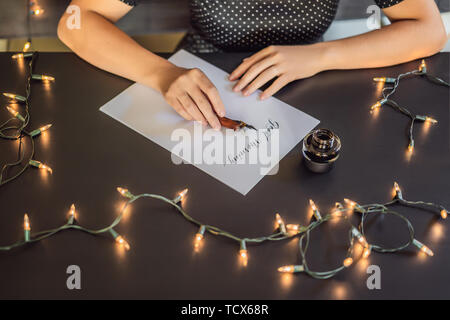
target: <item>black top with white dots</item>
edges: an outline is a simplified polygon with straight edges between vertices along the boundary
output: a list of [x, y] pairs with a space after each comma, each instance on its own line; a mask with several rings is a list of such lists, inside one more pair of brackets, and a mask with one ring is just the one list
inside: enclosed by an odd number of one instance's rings
[[[180, 47], [193, 52], [244, 51], [254, 51], [270, 45], [289, 45], [313, 43], [319, 39], [328, 28], [335, 16], [339, 0], [190, 0], [192, 29], [181, 43]], [[399, 3], [404, 0], [374, 0], [376, 4], [382, 8], [386, 8]], [[140, 0], [120, 0], [134, 7]]]

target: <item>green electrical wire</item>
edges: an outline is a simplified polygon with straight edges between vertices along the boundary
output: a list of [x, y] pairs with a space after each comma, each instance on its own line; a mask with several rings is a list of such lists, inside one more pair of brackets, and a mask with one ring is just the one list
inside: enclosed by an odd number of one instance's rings
[[412, 152], [415, 144], [413, 132], [415, 123], [418, 122], [427, 122], [436, 124], [437, 120], [427, 116], [415, 114], [406, 108], [401, 106], [395, 101], [390, 98], [397, 90], [401, 80], [415, 76], [422, 77], [433, 83], [441, 86], [450, 87], [450, 84], [442, 79], [428, 73], [426, 64], [424, 59], [418, 69], [405, 73], [399, 75], [395, 78], [377, 77], [373, 81], [392, 84], [392, 86], [387, 86], [382, 89], [382, 99], [371, 107], [371, 112], [380, 108], [385, 105], [389, 106], [395, 110], [405, 115], [410, 119], [408, 131], [408, 151]]
[[[51, 125], [48, 125], [30, 132], [27, 130], [30, 120], [30, 111], [31, 107], [30, 103], [31, 93], [31, 84], [33, 79], [34, 73], [33, 73], [35, 61], [37, 54], [36, 52], [23, 54], [23, 57], [19, 59], [29, 58], [28, 69], [28, 73], [26, 83], [26, 95], [24, 96], [7, 93], [2, 94], [20, 107], [17, 109], [19, 110], [9, 109], [18, 114], [13, 116], [0, 125], [0, 139], [13, 141], [18, 139], [19, 143], [19, 148], [17, 160], [5, 164], [1, 167], [0, 174], [0, 187], [16, 179], [24, 173], [29, 167], [37, 165], [33, 165], [33, 160], [35, 153], [35, 139], [39, 136], [41, 132], [48, 129]], [[25, 160], [25, 149], [23, 140], [30, 140], [30, 149], [29, 156]], [[20, 168], [15, 173], [8, 177], [8, 171], [16, 167]], [[44, 165], [43, 164], [43, 168], [49, 168]]]
[[[199, 231], [196, 235], [196, 240], [202, 240], [205, 233], [230, 239], [238, 244], [241, 252], [245, 250], [245, 258], [247, 258], [247, 244], [258, 244], [268, 241], [280, 241], [299, 237], [299, 245], [301, 264], [281, 267], [277, 270], [281, 272], [304, 273], [316, 279], [328, 279], [350, 266], [354, 260], [355, 242], [362, 244], [365, 250], [357, 259], [361, 258], [367, 252], [391, 253], [403, 250], [412, 244], [422, 251], [432, 254], [431, 250], [414, 238], [414, 229], [412, 224], [407, 218], [389, 207], [395, 205], [424, 209], [434, 213], [440, 213], [443, 219], [447, 218], [447, 211], [443, 206], [429, 202], [417, 201], [409, 201], [404, 199], [397, 184], [395, 182], [396, 195], [392, 201], [384, 204], [375, 204], [361, 205], [346, 199], [349, 206], [345, 207], [338, 203], [332, 213], [323, 216], [319, 213], [314, 214], [315, 219], [306, 226], [292, 225], [285, 225], [280, 216], [276, 215], [276, 230], [268, 235], [253, 238], [249, 237], [243, 237], [200, 221], [188, 214], [182, 207], [181, 203], [187, 189], [173, 199], [159, 195], [146, 193], [134, 195], [128, 190], [123, 188], [117, 188], [120, 194], [128, 199], [117, 216], [112, 223], [101, 229], [89, 229], [77, 224], [75, 206], [71, 207], [68, 221], [60, 227], [34, 233], [30, 233], [30, 223], [26, 214], [24, 225], [25, 234], [24, 238], [12, 244], [5, 246], [0, 246], [0, 251], [6, 251], [46, 239], [64, 230], [76, 230], [95, 235], [110, 235], [118, 244], [130, 249], [129, 245], [122, 236], [117, 233], [115, 229], [121, 221], [128, 206], [140, 199], [149, 198], [162, 201], [174, 207], [181, 216], [188, 222], [198, 227]], [[312, 271], [308, 265], [306, 256], [310, 241], [310, 233], [318, 227], [332, 219], [344, 219], [349, 227], [349, 245], [346, 258], [342, 265], [328, 271]], [[365, 224], [367, 216], [376, 214], [391, 214], [403, 220], [407, 225], [409, 232], [409, 237], [406, 243], [394, 248], [387, 248], [368, 242], [365, 235]], [[361, 213], [360, 224], [356, 227], [349, 221], [350, 213]], [[314, 203], [309, 201], [314, 211], [319, 211]]]

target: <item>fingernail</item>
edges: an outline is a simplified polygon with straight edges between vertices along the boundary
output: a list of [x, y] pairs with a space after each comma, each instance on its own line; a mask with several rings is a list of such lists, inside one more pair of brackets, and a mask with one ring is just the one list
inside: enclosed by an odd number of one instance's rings
[[229, 77], [229, 80], [232, 81], [234, 80], [234, 76], [232, 73]]
[[250, 93], [250, 91], [243, 91], [243, 95], [246, 96], [248, 96]]
[[233, 89], [233, 91], [237, 92], [240, 91], [240, 87], [239, 86], [235, 86]]
[[262, 94], [260, 96], [260, 100], [264, 100], [268, 97], [266, 95]]
[[225, 112], [221, 111], [219, 114], [220, 117], [224, 117], [225, 116]]

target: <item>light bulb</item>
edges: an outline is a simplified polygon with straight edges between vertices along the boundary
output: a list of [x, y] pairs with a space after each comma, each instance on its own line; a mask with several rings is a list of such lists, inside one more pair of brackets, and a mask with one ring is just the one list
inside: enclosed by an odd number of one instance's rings
[[6, 108], [14, 117], [23, 122], [25, 122], [25, 120], [19, 113], [19, 112], [8, 106], [6, 106]]
[[21, 102], [26, 102], [27, 99], [23, 96], [11, 93], [3, 93], [3, 95], [13, 100]]
[[40, 169], [47, 170], [51, 175], [52, 173], [52, 169], [46, 165], [38, 161], [34, 160], [30, 160], [29, 163], [32, 166], [36, 167]]
[[183, 200], [185, 197], [188, 191], [187, 187], [186, 189], [182, 190], [174, 200], [173, 198], [173, 202], [177, 203], [183, 201]]
[[388, 83], [395, 83], [396, 81], [396, 79], [395, 78], [383, 77], [376, 77], [372, 79], [374, 80], [373, 81], [377, 82]]
[[430, 123], [435, 124], [439, 122], [435, 119], [431, 117], [426, 116], [425, 118], [425, 122], [426, 121]]
[[51, 82], [55, 81], [55, 78], [51, 76], [45, 75], [32, 74], [32, 79], [39, 80], [47, 82]]
[[296, 234], [300, 232], [300, 225], [296, 224], [287, 224], [286, 227], [288, 233], [292, 234]]
[[423, 72], [423, 73], [427, 72], [427, 66], [424, 59], [422, 59], [421, 64], [419, 67], [419, 71]]
[[198, 249], [200, 245], [202, 240], [203, 240], [205, 231], [206, 230], [205, 226], [201, 226], [199, 229], [199, 230], [195, 236], [194, 241], [194, 245], [195, 249]]
[[359, 231], [359, 230], [354, 227], [352, 227], [351, 232], [354, 237], [356, 237], [360, 244], [367, 248], [368, 244], [365, 238]]
[[351, 257], [347, 257], [343, 262], [344, 267], [348, 267], [352, 265], [353, 263], [353, 259]]
[[26, 242], [30, 240], [30, 235], [31, 227], [29, 218], [27, 214], [25, 214], [24, 217], [24, 237]]
[[26, 213], [24, 216], [24, 230], [26, 231], [30, 231], [31, 229], [30, 221], [28, 216]]
[[23, 50], [21, 51], [26, 52], [30, 49], [31, 46], [31, 42], [29, 41], [28, 41], [24, 44]]
[[33, 137], [34, 137], [46, 131], [52, 127], [52, 124], [50, 124], [43, 126], [38, 129], [34, 130], [31, 133], [30, 131], [30, 136]]
[[409, 153], [412, 153], [414, 150], [414, 143], [412, 142], [410, 142], [407, 149]]
[[76, 220], [76, 209], [74, 204], [72, 204], [69, 211], [69, 224], [72, 224], [74, 220], [75, 218]]
[[19, 53], [12, 55], [12, 59], [21, 59], [25, 58], [30, 57], [34, 54], [32, 53]]
[[275, 219], [275, 229], [279, 229], [281, 233], [286, 234], [287, 232], [285, 224], [283, 220], [279, 214], [277, 213], [276, 212]]
[[419, 241], [415, 239], [414, 238], [412, 244], [416, 246], [419, 250], [429, 256], [434, 256], [434, 255], [433, 251], [426, 246], [422, 243]]
[[130, 199], [134, 197], [133, 194], [130, 193], [128, 189], [120, 187], [117, 187], [116, 190], [123, 196]]
[[278, 272], [283, 273], [290, 273], [303, 272], [304, 270], [304, 269], [303, 265], [286, 265], [288, 266], [283, 266], [278, 268]]
[[442, 209], [440, 213], [442, 218], [442, 219], [446, 219], [448, 215], [448, 213], [444, 208], [443, 211]]
[[322, 220], [322, 217], [316, 205], [312, 199], [309, 199], [309, 203], [311, 208], [313, 211], [314, 216], [318, 221]]
[[377, 109], [381, 108], [382, 104], [381, 105], [380, 101], [377, 102], [373, 105], [372, 105], [370, 109], [371, 111], [375, 111]]
[[118, 244], [126, 249], [127, 251], [130, 250], [130, 246], [126, 240], [121, 236], [120, 235], [115, 239]]
[[33, 15], [37, 15], [35, 16], [41, 15], [44, 11], [44, 10], [40, 8], [36, 8], [36, 9], [30, 11], [30, 13]]
[[346, 203], [348, 207], [353, 208], [358, 204], [356, 202], [351, 200], [347, 198], [344, 198], [344, 202]]
[[370, 256], [372, 247], [370, 245], [366, 247], [365, 246], [362, 257], [365, 259], [369, 257]]
[[248, 252], [246, 246], [246, 244], [244, 240], [242, 240], [240, 246], [239, 255], [241, 259], [242, 264], [245, 266], [247, 266], [248, 262]]
[[397, 182], [394, 182], [394, 186], [395, 196], [396, 197], [400, 199], [402, 199], [402, 192]]

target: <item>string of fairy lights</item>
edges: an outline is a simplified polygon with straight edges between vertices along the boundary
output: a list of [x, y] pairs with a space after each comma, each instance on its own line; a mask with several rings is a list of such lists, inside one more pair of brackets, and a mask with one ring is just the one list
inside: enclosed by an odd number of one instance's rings
[[[0, 186], [4, 185], [9, 182], [17, 178], [29, 168], [32, 167], [38, 168], [52, 173], [52, 169], [40, 161], [34, 159], [35, 153], [35, 141], [41, 134], [49, 129], [53, 125], [47, 124], [33, 130], [28, 129], [30, 123], [31, 97], [31, 92], [32, 82], [37, 81], [48, 83], [55, 81], [55, 77], [34, 73], [34, 64], [37, 54], [34, 52], [23, 52], [12, 55], [12, 60], [17, 60], [28, 59], [28, 74], [26, 84], [25, 95], [21, 95], [14, 93], [2, 93], [9, 101], [9, 105], [6, 106], [6, 110], [10, 113], [11, 117], [0, 125], [0, 140], [18, 141], [19, 150], [17, 159], [2, 166], [0, 173]], [[30, 152], [25, 152], [24, 139], [30, 140]], [[13, 174], [9, 174], [12, 170]]]
[[[242, 237], [195, 219], [184, 210], [182, 204], [189, 189], [185, 189], [172, 199], [159, 195], [146, 193], [137, 195], [133, 194], [127, 189], [118, 186], [117, 191], [124, 197], [128, 199], [115, 219], [106, 227], [99, 229], [89, 229], [77, 224], [77, 213], [74, 203], [70, 208], [67, 221], [59, 227], [31, 234], [31, 223], [28, 215], [24, 214], [24, 237], [11, 245], [5, 246], [0, 246], [0, 251], [5, 251], [46, 239], [64, 230], [77, 230], [96, 235], [107, 234], [113, 238], [118, 245], [126, 250], [130, 250], [130, 244], [114, 229], [121, 221], [128, 206], [139, 199], [146, 198], [158, 199], [174, 207], [186, 221], [196, 226], [198, 230], [194, 236], [193, 247], [195, 251], [199, 249], [207, 234], [227, 238], [239, 244], [238, 256], [245, 267], [249, 260], [248, 245], [272, 241], [279, 241], [299, 237], [299, 244], [301, 264], [282, 266], [277, 270], [282, 273], [304, 273], [316, 279], [328, 279], [352, 265], [356, 259], [367, 259], [372, 252], [385, 253], [393, 253], [407, 249], [411, 245], [415, 247], [421, 252], [429, 256], [434, 256], [433, 251], [416, 238], [413, 225], [405, 216], [389, 208], [396, 204], [411, 208], [417, 208], [433, 212], [442, 219], [446, 219], [449, 211], [441, 205], [422, 201], [410, 201], [405, 199], [398, 184], [394, 182], [394, 189], [395, 195], [391, 201], [383, 204], [375, 204], [361, 205], [349, 199], [344, 199], [345, 206], [338, 201], [331, 213], [323, 215], [313, 200], [309, 200], [314, 219], [307, 225], [303, 226], [299, 224], [286, 224], [279, 214], [275, 214], [275, 226], [271, 234], [254, 238]], [[334, 219], [344, 219], [349, 226], [349, 247], [347, 251], [347, 255], [340, 266], [330, 271], [314, 271], [309, 268], [306, 257], [310, 239], [310, 233], [320, 225]], [[390, 248], [368, 241], [365, 234], [365, 224], [367, 217], [375, 214], [393, 215], [404, 221], [409, 231], [409, 238], [401, 246]], [[359, 225], [353, 225], [349, 218], [356, 212], [360, 215]], [[362, 250], [360, 255], [355, 257], [356, 246], [360, 246]]]
[[425, 60], [423, 60], [417, 70], [410, 71], [399, 75], [395, 78], [387, 77], [377, 77], [372, 79], [376, 82], [384, 84], [392, 84], [389, 86], [385, 86], [382, 91], [382, 99], [378, 101], [373, 105], [371, 106], [370, 111], [373, 112], [380, 109], [384, 106], [388, 106], [410, 118], [410, 122], [408, 132], [408, 144], [407, 151], [412, 154], [415, 142], [414, 139], [414, 126], [416, 122], [427, 122], [435, 125], [438, 121], [430, 116], [416, 114], [394, 101], [391, 97], [397, 90], [401, 80], [416, 76], [422, 77], [435, 84], [443, 86], [450, 87], [450, 84], [442, 79], [428, 73]]

